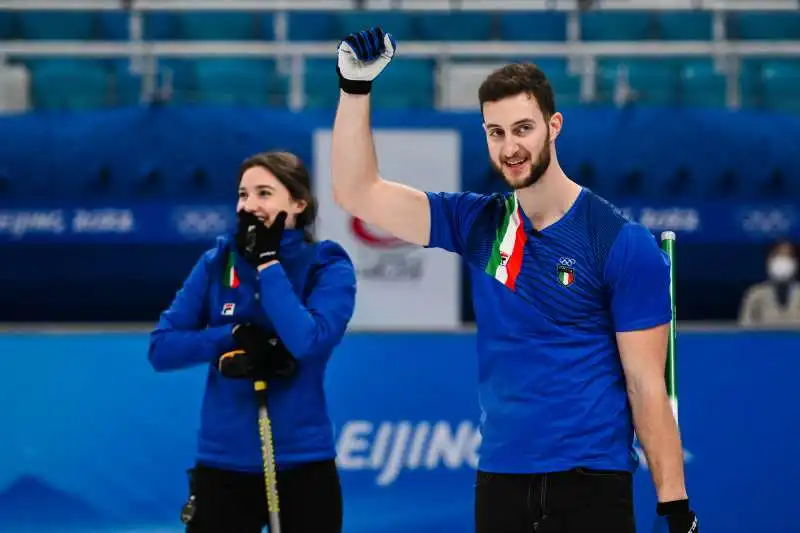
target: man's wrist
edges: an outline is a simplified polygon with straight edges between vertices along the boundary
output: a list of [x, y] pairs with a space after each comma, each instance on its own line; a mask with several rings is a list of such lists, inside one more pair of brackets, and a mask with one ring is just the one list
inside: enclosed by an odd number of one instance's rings
[[278, 260], [271, 260], [267, 262], [258, 266], [257, 269], [260, 272], [269, 267], [273, 265], [278, 263]]
[[677, 488], [665, 489], [657, 490], [657, 499], [658, 503], [663, 503], [684, 500], [688, 499], [688, 495], [686, 489], [682, 487]]

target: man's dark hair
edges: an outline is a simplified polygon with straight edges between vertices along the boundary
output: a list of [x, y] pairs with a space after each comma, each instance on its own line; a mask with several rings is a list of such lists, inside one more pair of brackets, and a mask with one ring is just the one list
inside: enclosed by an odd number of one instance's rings
[[277, 151], [270, 151], [253, 155], [242, 163], [239, 173], [239, 183], [247, 170], [254, 167], [261, 167], [272, 173], [287, 189], [294, 201], [302, 200], [306, 202], [306, 206], [303, 212], [297, 214], [295, 221], [295, 227], [304, 231], [306, 241], [313, 242], [313, 237], [310, 229], [316, 219], [318, 207], [316, 199], [312, 193], [310, 176], [307, 168], [299, 157], [289, 152]]
[[479, 98], [481, 110], [486, 102], [494, 102], [521, 94], [527, 94], [535, 98], [545, 118], [549, 119], [556, 111], [554, 94], [552, 88], [543, 71], [534, 64], [530, 63], [514, 63], [502, 67], [494, 71], [484, 80], [479, 89]]

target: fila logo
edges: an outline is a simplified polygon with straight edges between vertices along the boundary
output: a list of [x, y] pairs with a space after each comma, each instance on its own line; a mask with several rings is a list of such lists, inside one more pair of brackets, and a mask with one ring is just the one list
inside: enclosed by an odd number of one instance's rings
[[235, 303], [225, 303], [223, 306], [222, 311], [222, 315], [225, 316], [230, 316], [234, 315]]

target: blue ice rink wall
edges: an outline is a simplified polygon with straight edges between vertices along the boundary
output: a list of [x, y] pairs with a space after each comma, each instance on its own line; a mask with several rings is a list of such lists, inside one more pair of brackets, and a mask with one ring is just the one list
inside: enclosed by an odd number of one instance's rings
[[[166, 374], [154, 374], [146, 359], [147, 337], [144, 333], [36, 334], [0, 335], [0, 403], [0, 532], [125, 531], [182, 531], [177, 517], [186, 492], [185, 471], [191, 463], [205, 368]], [[475, 340], [473, 333], [351, 333], [334, 355], [328, 375], [330, 406], [335, 421], [346, 501], [346, 531], [350, 533], [466, 533], [471, 531], [473, 469], [478, 451]], [[797, 385], [800, 374], [800, 332], [684, 332], [679, 339], [679, 382], [689, 491], [702, 520], [703, 533], [750, 531], [765, 533], [800, 532], [800, 522], [791, 506], [797, 502], [797, 481], [800, 477], [800, 415]], [[649, 532], [655, 498], [647, 470], [640, 469], [637, 479], [637, 510], [642, 531]], [[409, 451], [415, 439], [424, 444], [415, 454]]]

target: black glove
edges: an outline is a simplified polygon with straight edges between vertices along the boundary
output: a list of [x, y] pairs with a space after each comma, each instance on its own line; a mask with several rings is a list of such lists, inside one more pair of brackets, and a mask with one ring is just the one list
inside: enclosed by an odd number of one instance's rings
[[235, 239], [237, 250], [242, 257], [252, 266], [256, 267], [273, 260], [279, 260], [280, 242], [284, 231], [287, 214], [282, 211], [277, 215], [270, 226], [268, 227], [252, 213], [243, 210], [238, 212], [238, 227]]
[[698, 522], [695, 512], [691, 510], [688, 499], [661, 503], [657, 503], [657, 514], [661, 517], [666, 517], [669, 533], [699, 533]]
[[256, 326], [248, 324], [234, 326], [233, 336], [238, 344], [238, 348], [221, 355], [218, 361], [218, 368], [221, 374], [230, 378], [244, 378], [268, 381], [275, 378], [290, 378], [296, 371], [296, 360], [277, 336], [267, 334], [264, 330]]

